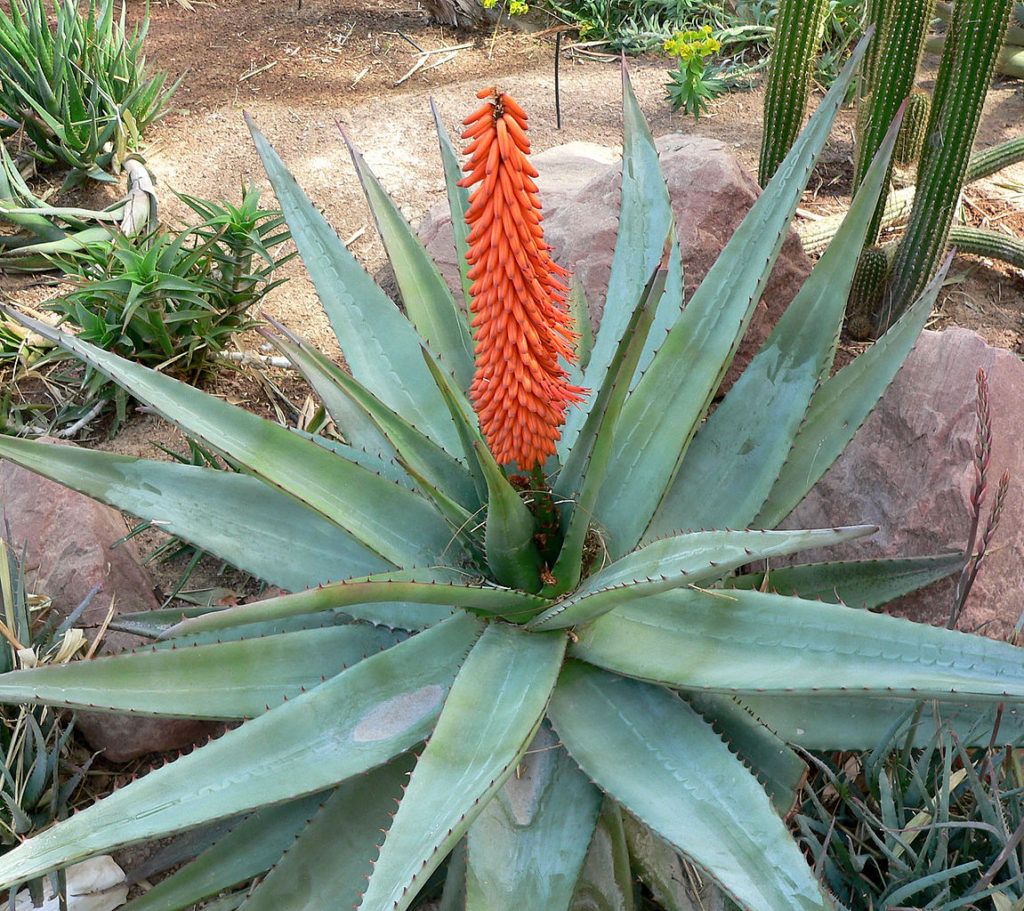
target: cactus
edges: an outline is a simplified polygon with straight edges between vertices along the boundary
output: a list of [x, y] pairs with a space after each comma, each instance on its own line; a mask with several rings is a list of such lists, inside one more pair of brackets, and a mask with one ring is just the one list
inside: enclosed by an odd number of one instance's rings
[[[895, 5], [886, 18], [869, 95], [858, 118], [859, 131], [854, 177], [854, 190], [860, 186], [867, 169], [877, 152], [880, 143], [900, 107], [912, 90], [923, 51], [923, 44], [931, 14], [932, 0], [906, 0]], [[868, 234], [869, 244], [877, 241], [881, 225], [885, 201], [883, 197], [876, 208]]]
[[916, 164], [922, 151], [931, 109], [931, 99], [929, 94], [918, 88], [908, 96], [904, 117], [893, 154], [893, 162], [898, 166], [906, 168]]
[[961, 225], [955, 225], [950, 230], [948, 241], [949, 245], [956, 248], [961, 253], [967, 253], [999, 260], [1020, 269], [1024, 269], [1024, 241], [995, 231]]
[[766, 88], [764, 115], [764, 134], [762, 139], [758, 178], [759, 184], [763, 187], [773, 175], [793, 143], [802, 126], [810, 87], [814, 59], [821, 41], [827, 7], [827, 0], [780, 0]]
[[907, 230], [896, 257], [892, 280], [877, 318], [878, 327], [883, 328], [907, 308], [931, 278], [944, 254], [958, 199], [963, 185], [980, 116], [1012, 5], [1012, 0], [961, 0], [955, 6], [946, 45], [937, 76], [927, 137], [919, 168], [915, 200]]
[[847, 333], [855, 340], [865, 340], [871, 336], [873, 329], [873, 316], [884, 293], [888, 282], [892, 259], [890, 250], [879, 245], [870, 245], [863, 250], [858, 261], [849, 298], [847, 309]]

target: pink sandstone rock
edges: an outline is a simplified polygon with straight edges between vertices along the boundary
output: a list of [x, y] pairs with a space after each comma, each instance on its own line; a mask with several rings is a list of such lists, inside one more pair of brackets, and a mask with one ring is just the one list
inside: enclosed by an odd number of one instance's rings
[[[964, 550], [970, 525], [969, 500], [974, 481], [973, 452], [976, 429], [976, 372], [983, 367], [988, 375], [993, 438], [988, 494], [981, 521], [986, 522], [1001, 472], [1010, 470], [1010, 487], [1002, 519], [969, 598], [958, 628], [1002, 638], [1010, 633], [1024, 610], [1024, 533], [1022, 489], [1024, 477], [1024, 365], [1014, 353], [989, 346], [972, 331], [953, 328], [941, 333], [925, 331], [895, 380], [846, 451], [784, 524], [790, 527], [867, 523], [881, 526], [872, 538], [836, 550], [848, 558], [911, 556]], [[920, 621], [945, 625], [957, 583], [953, 577], [900, 600], [889, 611]]]
[[[131, 541], [112, 546], [128, 532], [120, 512], [5, 461], [0, 460], [0, 527], [9, 528], [11, 544], [19, 550], [25, 545], [29, 591], [49, 597], [59, 615], [66, 618], [88, 595], [95, 585], [100, 586], [78, 623], [92, 640], [113, 602], [117, 614], [158, 608], [159, 603], [153, 591], [153, 582]], [[182, 748], [208, 736], [213, 729], [209, 723], [183, 719], [164, 719], [93, 712], [78, 712], [76, 727], [93, 749], [100, 750], [108, 761], [123, 762], [144, 754]], [[108, 630], [102, 651], [118, 651], [142, 642], [137, 638]]]

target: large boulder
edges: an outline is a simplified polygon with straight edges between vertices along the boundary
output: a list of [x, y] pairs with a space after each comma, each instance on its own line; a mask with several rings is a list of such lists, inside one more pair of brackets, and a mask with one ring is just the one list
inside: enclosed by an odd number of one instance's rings
[[[540, 174], [537, 181], [544, 212], [545, 239], [552, 247], [556, 262], [572, 270], [582, 284], [595, 328], [600, 323], [618, 227], [622, 168], [611, 151], [591, 144], [574, 143], [545, 151], [531, 157]], [[672, 203], [683, 262], [687, 297], [696, 289], [759, 194], [757, 185], [725, 143], [705, 137], [674, 134], [655, 140]], [[812, 268], [794, 231], [790, 231], [727, 380], [728, 385], [759, 347]], [[420, 235], [452, 289], [461, 295], [448, 206], [432, 209], [420, 227]]]
[[[976, 373], [982, 367], [988, 376], [993, 443], [989, 474], [989, 488], [981, 519], [984, 528], [1001, 473], [1009, 469], [1011, 482], [1001, 521], [962, 614], [959, 628], [1001, 638], [1008, 636], [1024, 610], [1024, 525], [1021, 521], [1024, 468], [1024, 365], [1014, 353], [988, 345], [972, 331], [953, 328], [941, 333], [925, 331], [885, 395], [847, 449], [785, 523], [789, 527], [829, 527], [842, 524], [875, 523], [881, 530], [870, 538], [824, 554], [848, 559], [909, 556], [965, 550], [971, 521], [970, 498], [974, 483], [973, 452], [976, 435]], [[919, 621], [945, 625], [957, 586], [955, 576], [904, 598], [890, 607], [890, 611]]]
[[[18, 552], [26, 548], [25, 567], [29, 591], [49, 597], [58, 616], [67, 617], [96, 588], [88, 607], [76, 622], [94, 640], [112, 605], [116, 614], [155, 609], [160, 605], [154, 593], [154, 584], [131, 540], [116, 545], [128, 532], [120, 512], [6, 461], [0, 460], [0, 527]], [[124, 762], [147, 753], [179, 749], [209, 736], [216, 728], [206, 722], [121, 715], [93, 712], [78, 712], [75, 726], [91, 746], [111, 762]], [[107, 630], [103, 637], [101, 651], [114, 652], [140, 644], [139, 638]]]

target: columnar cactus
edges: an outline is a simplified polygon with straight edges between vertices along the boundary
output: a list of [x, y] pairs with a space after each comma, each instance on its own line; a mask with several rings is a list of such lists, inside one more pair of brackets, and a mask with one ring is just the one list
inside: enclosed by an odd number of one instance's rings
[[856, 268], [847, 308], [847, 330], [852, 339], [863, 340], [869, 338], [873, 330], [873, 316], [888, 284], [891, 259], [886, 249], [878, 245], [870, 245], [862, 251]]
[[[859, 130], [854, 178], [854, 190], [858, 187], [896, 113], [913, 88], [933, 7], [933, 0], [907, 0], [895, 5], [886, 18], [878, 46], [879, 50], [869, 95], [865, 99], [858, 121]], [[884, 197], [879, 203], [868, 234], [869, 243], [877, 241], [885, 202]]]
[[905, 168], [916, 165], [923, 149], [931, 107], [931, 96], [926, 92], [917, 88], [908, 97], [903, 120], [893, 154], [893, 161], [897, 166]]
[[791, 147], [803, 124], [814, 62], [821, 40], [828, 3], [824, 0], [780, 0], [765, 96], [764, 125], [758, 179], [761, 186], [765, 186]]
[[971, 151], [996, 59], [1012, 6], [1012, 0], [960, 0], [956, 3], [936, 82], [926, 140], [919, 168], [914, 207], [894, 264], [893, 277], [877, 320], [878, 327], [883, 328], [907, 308], [934, 273], [944, 253], [958, 200], [966, 175]]

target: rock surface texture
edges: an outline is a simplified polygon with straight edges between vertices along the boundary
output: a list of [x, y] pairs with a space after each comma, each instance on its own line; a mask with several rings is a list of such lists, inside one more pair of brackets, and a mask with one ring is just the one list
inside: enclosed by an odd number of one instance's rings
[[[982, 522], [984, 528], [1002, 471], [1010, 471], [1009, 492], [1001, 521], [961, 617], [959, 628], [1001, 638], [1008, 636], [1024, 610], [1024, 525], [1021, 521], [1024, 474], [1024, 364], [1010, 351], [988, 346], [982, 338], [968, 330], [953, 328], [941, 333], [925, 331], [886, 394], [848, 448], [785, 523], [787, 527], [819, 527], [861, 523], [878, 524], [881, 530], [867, 541], [832, 551], [847, 558], [894, 557], [964, 550], [970, 526], [970, 497], [974, 481], [973, 452], [976, 435], [976, 372], [983, 367], [988, 375], [993, 444]], [[957, 583], [953, 577], [904, 598], [890, 608], [890, 612], [937, 625], [946, 623]]]
[[[59, 615], [66, 618], [99, 585], [78, 624], [92, 642], [113, 603], [116, 614], [159, 608], [152, 580], [131, 541], [112, 546], [128, 532], [120, 512], [0, 459], [0, 529], [10, 532], [10, 542], [19, 552], [24, 544], [29, 591], [49, 597]], [[208, 736], [216, 728], [205, 722], [79, 711], [75, 726], [91, 746], [111, 762], [124, 762], [144, 754], [182, 748]], [[140, 644], [139, 638], [109, 631], [104, 634], [102, 652], [114, 652]]]
[[[582, 284], [595, 328], [600, 322], [618, 226], [621, 185], [621, 165], [614, 162], [616, 155], [604, 147], [574, 142], [531, 157], [540, 174], [537, 181], [543, 206], [545, 238], [557, 263], [572, 270]], [[673, 207], [684, 268], [684, 280], [687, 297], [695, 290], [755, 200], [759, 189], [724, 142], [704, 137], [674, 134], [655, 140]], [[742, 365], [749, 361], [808, 275], [811, 267], [795, 232], [790, 231], [725, 384], [731, 384]], [[448, 208], [444, 205], [431, 211], [420, 227], [420, 236], [454, 292], [461, 294]]]

